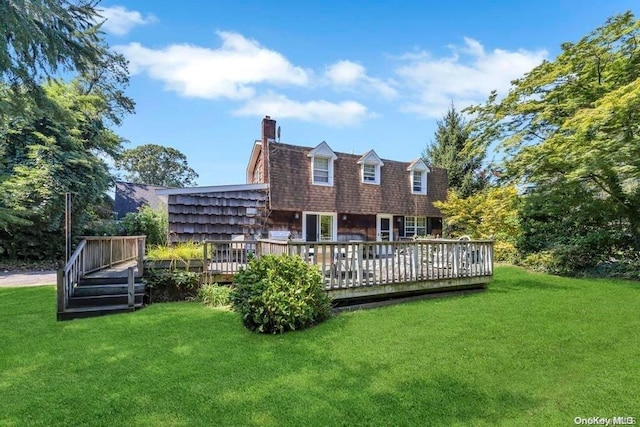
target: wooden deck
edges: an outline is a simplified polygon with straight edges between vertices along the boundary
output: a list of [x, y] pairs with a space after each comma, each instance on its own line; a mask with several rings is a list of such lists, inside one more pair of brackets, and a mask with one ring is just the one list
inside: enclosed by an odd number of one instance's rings
[[264, 240], [249, 242], [226, 241], [210, 242], [207, 260], [207, 279], [211, 282], [229, 282], [238, 270], [246, 266], [250, 257], [285, 253], [302, 257], [308, 263], [317, 266], [323, 276], [326, 289], [333, 299], [357, 299], [388, 295], [408, 295], [428, 292], [483, 288], [491, 281], [493, 273], [493, 241], [463, 241], [438, 239], [425, 241], [395, 242], [290, 242]]
[[138, 264], [138, 260], [130, 260], [112, 266], [103, 270], [96, 271], [84, 275], [83, 279], [111, 279], [120, 278], [126, 280], [128, 273], [129, 267], [133, 267], [137, 277], [138, 275], [138, 269], [137, 271]]

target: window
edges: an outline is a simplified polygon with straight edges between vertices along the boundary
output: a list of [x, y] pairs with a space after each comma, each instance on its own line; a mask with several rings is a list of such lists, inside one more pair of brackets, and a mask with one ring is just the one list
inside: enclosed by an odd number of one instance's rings
[[311, 181], [313, 185], [333, 186], [334, 174], [334, 162], [337, 158], [337, 156], [331, 149], [326, 142], [323, 141], [306, 155], [310, 158], [311, 174]]
[[313, 184], [325, 184], [330, 185], [330, 163], [329, 158], [316, 156], [313, 160]]
[[409, 173], [409, 183], [413, 194], [420, 194], [427, 195], [427, 174], [431, 171], [421, 158], [409, 164], [407, 170]]
[[380, 184], [381, 168], [384, 164], [382, 161], [372, 149], [358, 159], [357, 164], [361, 165], [361, 182], [367, 184], [373, 184], [378, 185]]
[[422, 171], [414, 170], [413, 173], [413, 192], [416, 193], [422, 193]]
[[377, 169], [376, 165], [372, 164], [365, 164], [367, 163], [363, 164], [363, 182], [368, 183], [378, 183], [376, 170]]
[[415, 235], [419, 236], [423, 236], [427, 235], [427, 218], [419, 216], [405, 216], [405, 236], [413, 236]]

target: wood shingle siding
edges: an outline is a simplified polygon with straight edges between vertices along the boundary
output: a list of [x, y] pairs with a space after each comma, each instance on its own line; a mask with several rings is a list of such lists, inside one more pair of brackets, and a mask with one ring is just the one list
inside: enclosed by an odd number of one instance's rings
[[195, 188], [193, 193], [187, 194], [169, 194], [168, 212], [169, 216], [169, 236], [171, 242], [194, 240], [213, 240], [230, 239], [232, 235], [241, 235], [250, 236], [262, 232], [266, 222], [268, 193], [266, 189], [252, 189], [218, 192], [214, 190], [199, 192]]
[[356, 214], [366, 214], [385, 213], [401, 215], [413, 215], [433, 217], [442, 217], [441, 212], [433, 206], [432, 202], [446, 199], [447, 187], [447, 173], [445, 169], [433, 167], [427, 177], [427, 195], [412, 194], [410, 174], [407, 168], [411, 163], [382, 159], [385, 165], [380, 168], [380, 185], [366, 184], [361, 182], [361, 166], [357, 163], [361, 156], [336, 152], [337, 158], [334, 163], [334, 186], [312, 185], [310, 160], [307, 156], [312, 148], [271, 142], [269, 146], [270, 162], [271, 210], [298, 210], [328, 212], [340, 212]]

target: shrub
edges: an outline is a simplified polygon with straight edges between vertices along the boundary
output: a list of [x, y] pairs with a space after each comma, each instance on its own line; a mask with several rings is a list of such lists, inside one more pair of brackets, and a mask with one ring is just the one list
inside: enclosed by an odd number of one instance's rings
[[168, 215], [166, 210], [160, 209], [155, 210], [147, 206], [142, 206], [137, 213], [128, 213], [122, 221], [122, 225], [126, 235], [146, 235], [146, 245], [166, 245], [167, 241], [168, 227]]
[[146, 269], [144, 281], [148, 288], [150, 299], [154, 302], [180, 301], [194, 298], [197, 295], [199, 283], [199, 273], [177, 269]]
[[331, 302], [324, 288], [320, 272], [314, 267], [307, 264], [299, 257], [286, 255], [267, 255], [259, 259], [252, 259], [247, 268], [239, 271], [234, 277], [235, 288], [230, 295], [233, 309], [241, 314], [244, 325], [250, 330], [266, 333], [280, 333], [291, 330], [301, 329], [321, 322], [331, 315]]
[[499, 262], [504, 262], [514, 264], [518, 261], [518, 252], [514, 244], [509, 242], [501, 241], [494, 241], [494, 261]]
[[196, 298], [196, 300], [210, 306], [217, 307], [226, 306], [230, 305], [231, 301], [230, 297], [231, 289], [229, 286], [222, 286], [217, 284], [204, 284], [198, 291]]
[[556, 269], [555, 265], [554, 254], [550, 251], [541, 251], [539, 252], [533, 253], [526, 256], [521, 260], [521, 265], [533, 271], [544, 272], [548, 273], [552, 272]]

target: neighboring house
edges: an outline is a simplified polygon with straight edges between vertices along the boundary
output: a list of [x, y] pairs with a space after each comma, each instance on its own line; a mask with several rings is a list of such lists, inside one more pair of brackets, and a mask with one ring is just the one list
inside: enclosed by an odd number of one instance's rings
[[269, 189], [268, 220], [267, 224], [270, 231], [277, 230], [289, 231], [292, 237], [308, 241], [373, 240], [385, 241], [418, 235], [440, 235], [442, 231], [442, 215], [432, 202], [446, 199], [448, 182], [446, 169], [427, 166], [421, 159], [408, 162], [381, 159], [372, 149], [362, 155], [353, 155], [334, 151], [325, 141], [314, 147], [307, 147], [284, 144], [275, 141], [276, 122], [266, 115], [262, 123], [262, 139], [255, 142], [246, 171], [248, 184], [267, 184]]
[[352, 155], [334, 151], [325, 141], [314, 147], [304, 147], [276, 142], [276, 122], [267, 115], [262, 122], [262, 138], [254, 143], [246, 171], [247, 184], [185, 188], [159, 188], [122, 183], [121, 191], [116, 193], [116, 206], [119, 192], [124, 199], [130, 193], [130, 206], [139, 206], [141, 200], [150, 205], [164, 197], [168, 206], [169, 236], [170, 242], [185, 241], [220, 240], [276, 236], [280, 239], [284, 236], [308, 241], [391, 240], [429, 234], [436, 236], [442, 234], [442, 213], [432, 205], [434, 201], [445, 200], [448, 186], [446, 169], [427, 166], [421, 159], [408, 162], [381, 159], [372, 149], [362, 155]]
[[123, 219], [127, 213], [134, 213], [138, 212], [139, 208], [143, 206], [148, 206], [154, 209], [162, 208], [166, 208], [167, 202], [167, 198], [157, 194], [155, 190], [166, 189], [167, 187], [143, 184], [138, 184], [118, 181], [116, 183], [114, 211], [116, 215], [116, 219]]

